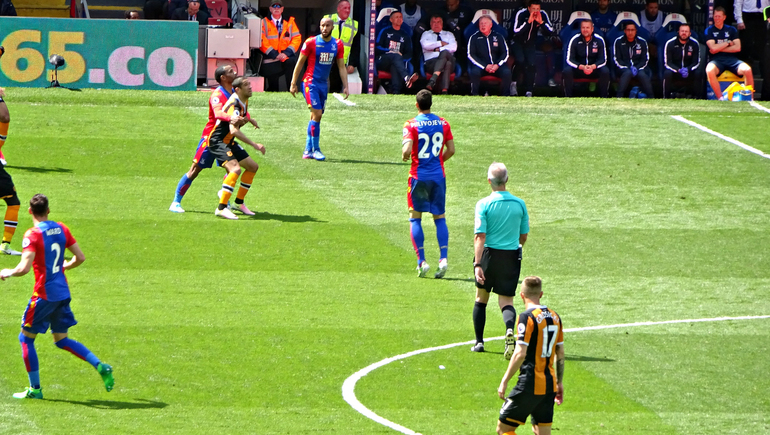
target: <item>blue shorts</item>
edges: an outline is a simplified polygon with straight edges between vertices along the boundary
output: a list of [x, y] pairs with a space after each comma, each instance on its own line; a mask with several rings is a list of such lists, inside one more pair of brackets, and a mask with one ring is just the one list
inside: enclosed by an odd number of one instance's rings
[[408, 205], [410, 210], [421, 212], [428, 212], [435, 216], [445, 214], [445, 203], [446, 179], [436, 180], [418, 180], [409, 176]]
[[22, 321], [22, 328], [26, 331], [33, 333], [46, 333], [49, 327], [53, 333], [66, 333], [70, 327], [75, 326], [77, 323], [70, 308], [70, 298], [59, 301], [49, 301], [33, 296], [30, 300], [24, 314]]
[[738, 69], [740, 65], [744, 62], [736, 58], [718, 58], [710, 61], [709, 63], [713, 63], [718, 69], [717, 75], [721, 74], [726, 70], [738, 76]]
[[216, 160], [214, 156], [209, 152], [207, 138], [201, 138], [197, 148], [195, 156], [193, 162], [202, 169], [206, 169], [212, 167], [215, 160]]
[[319, 86], [313, 83], [310, 84], [303, 82], [302, 91], [308, 106], [313, 109], [325, 111], [325, 106], [328, 94], [328, 86]]

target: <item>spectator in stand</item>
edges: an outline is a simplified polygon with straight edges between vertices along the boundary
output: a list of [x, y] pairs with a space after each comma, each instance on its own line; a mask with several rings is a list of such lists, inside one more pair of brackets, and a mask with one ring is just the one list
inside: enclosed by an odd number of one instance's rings
[[648, 30], [651, 36], [654, 37], [655, 33], [661, 28], [664, 20], [664, 15], [659, 9], [658, 0], [646, 0], [646, 5], [645, 9], [641, 14], [641, 26]]
[[563, 70], [563, 77], [565, 96], [572, 97], [574, 85], [574, 78], [584, 78], [597, 79], [600, 97], [606, 98], [608, 94], [610, 72], [606, 65], [607, 61], [605, 41], [602, 37], [594, 33], [594, 26], [592, 21], [584, 20], [581, 23], [581, 33], [572, 37], [568, 43], [566, 59], [566, 64]]
[[614, 42], [613, 59], [617, 70], [616, 74], [619, 78], [619, 84], [617, 92], [617, 98], [623, 98], [630, 83], [632, 78], [637, 78], [641, 85], [643, 92], [650, 98], [654, 97], [651, 79], [651, 73], [648, 68], [649, 60], [649, 48], [646, 40], [637, 36], [637, 28], [635, 23], [631, 22], [626, 22], [624, 26], [624, 35], [617, 38]]
[[[432, 92], [435, 90], [439, 93], [446, 93], [450, 84], [450, 77], [455, 69], [456, 61], [454, 54], [457, 50], [458, 45], [452, 33], [443, 29], [443, 19], [441, 13], [434, 13], [430, 20], [430, 30], [423, 33], [420, 41], [423, 53], [425, 63], [424, 68], [426, 72], [433, 72], [426, 88]], [[439, 79], [441, 80], [441, 84], [436, 88]]]
[[[162, 5], [163, 11], [163, 15], [168, 19], [173, 19], [172, 16], [174, 12], [178, 9], [186, 9], [188, 6], [188, 0], [170, 0], [166, 1], [164, 0]], [[205, 12], [210, 15], [208, 8], [205, 1], [201, 0], [199, 9]], [[152, 1], [158, 1], [156, 0], [149, 0]]]
[[147, 0], [144, 5], [143, 10], [145, 19], [150, 20], [165, 19], [165, 14], [163, 8], [168, 5], [168, 2], [164, 0]]
[[713, 16], [714, 24], [705, 30], [706, 42], [710, 55], [710, 61], [706, 67], [706, 76], [717, 99], [722, 99], [722, 92], [717, 78], [723, 71], [727, 70], [738, 76], [744, 77], [745, 85], [753, 87], [754, 83], [751, 66], [737, 58], [737, 54], [741, 52], [741, 41], [738, 36], [738, 32], [736, 28], [725, 24], [726, 16], [725, 9], [720, 6], [715, 8]]
[[598, 8], [591, 13], [591, 18], [594, 24], [595, 28], [602, 32], [602, 34], [606, 35], [608, 31], [614, 27], [614, 23], [617, 17], [617, 13], [609, 9], [610, 0], [598, 0]]
[[[350, 0], [339, 0], [337, 6], [337, 13], [325, 16], [334, 21], [334, 27], [332, 31], [332, 37], [342, 41], [344, 48], [344, 57], [347, 74], [351, 75], [359, 66], [360, 39], [359, 24], [350, 16], [351, 8]], [[338, 68], [331, 68], [329, 78], [331, 92], [340, 92], [344, 88]]]
[[[549, 36], [554, 29], [547, 14], [540, 9], [540, 0], [530, 0], [529, 7], [518, 11], [514, 19], [513, 38], [512, 47], [515, 61], [512, 78], [517, 79], [523, 67], [525, 93], [528, 98], [533, 96], [535, 77], [535, 57], [537, 37], [539, 31], [545, 36]], [[511, 95], [517, 95], [516, 81], [513, 81]]]
[[206, 12], [200, 9], [201, 8], [201, 4], [199, 0], [188, 0], [187, 7], [176, 9], [172, 14], [171, 19], [176, 20], [197, 21], [201, 25], [207, 25], [210, 15]]
[[139, 11], [133, 10], [126, 10], [124, 14], [124, 19], [134, 20], [138, 20], [141, 19]]
[[0, 16], [17, 16], [17, 12], [11, 0], [4, 0], [0, 1]]
[[509, 57], [508, 45], [503, 35], [492, 30], [492, 17], [485, 15], [478, 19], [479, 30], [472, 35], [467, 43], [468, 69], [470, 78], [472, 95], [479, 95], [481, 77], [492, 75], [501, 79], [501, 96], [510, 96], [510, 87], [512, 79], [511, 69], [506, 65]]
[[268, 83], [268, 91], [279, 92], [279, 78], [284, 75], [287, 87], [290, 85], [297, 60], [300, 47], [302, 43], [302, 37], [295, 22], [295, 18], [291, 17], [287, 20], [282, 17], [284, 9], [282, 0], [272, 0], [270, 8], [271, 16], [262, 20], [262, 41], [260, 49], [264, 53], [260, 74], [265, 77]]
[[679, 27], [677, 36], [666, 42], [664, 49], [664, 64], [665, 68], [663, 76], [663, 98], [672, 98], [672, 85], [674, 80], [685, 80], [691, 83], [696, 98], [703, 99], [703, 72], [700, 66], [700, 47], [698, 42], [691, 37], [691, 32], [689, 24], [683, 22]]

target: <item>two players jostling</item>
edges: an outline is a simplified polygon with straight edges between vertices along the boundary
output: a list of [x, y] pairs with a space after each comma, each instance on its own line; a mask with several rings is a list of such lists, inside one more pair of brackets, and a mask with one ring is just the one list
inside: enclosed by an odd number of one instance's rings
[[499, 305], [506, 328], [504, 358], [510, 359], [514, 350], [515, 340], [516, 312], [513, 306], [513, 297], [516, 291], [520, 274], [523, 246], [527, 239], [529, 231], [529, 218], [525, 202], [507, 191], [508, 171], [503, 163], [493, 163], [488, 170], [488, 181], [492, 190], [491, 194], [477, 202], [475, 210], [474, 263], [474, 272], [476, 284], [476, 296], [473, 312], [473, 320], [476, 342], [471, 351], [484, 352], [484, 332], [486, 320], [486, 308], [491, 292], [497, 293]]
[[336, 63], [342, 82], [345, 99], [349, 97], [347, 77], [347, 69], [345, 65], [343, 42], [331, 36], [334, 24], [330, 17], [324, 17], [320, 23], [321, 34], [307, 39], [303, 44], [294, 71], [290, 88], [290, 92], [294, 97], [299, 91], [297, 85], [303, 66], [307, 61], [307, 68], [303, 77], [301, 91], [310, 110], [310, 120], [308, 124], [306, 144], [302, 159], [314, 159], [318, 161], [323, 161], [327, 158], [320, 150], [320, 125], [328, 94], [328, 79], [332, 66]]
[[424, 249], [424, 235], [421, 221], [422, 213], [431, 213], [435, 224], [440, 254], [438, 270], [435, 275], [436, 278], [444, 278], [447, 270], [447, 256], [449, 233], [445, 218], [446, 182], [444, 163], [454, 155], [455, 149], [452, 132], [449, 123], [443, 118], [431, 112], [432, 94], [427, 90], [420, 90], [416, 96], [416, 104], [418, 115], [405, 123], [403, 130], [402, 157], [404, 161], [412, 161], [409, 174], [407, 199], [409, 209], [410, 235], [417, 258], [417, 272], [420, 277], [425, 277], [431, 268], [426, 260]]
[[[520, 294], [525, 306], [525, 311], [519, 316], [517, 330], [516, 349], [498, 388], [497, 393], [505, 402], [501, 409], [497, 424], [497, 434], [502, 435], [515, 435], [516, 428], [524, 424], [528, 416], [532, 417], [533, 432], [537, 435], [550, 435], [554, 410], [554, 403], [559, 404], [563, 402], [564, 387], [563, 382], [565, 362], [563, 327], [560, 315], [540, 302], [543, 295], [541, 277], [529, 276], [523, 280]], [[520, 372], [517, 383], [506, 397], [507, 385], [516, 372]]]
[[[256, 214], [245, 206], [244, 199], [250, 188], [259, 165], [253, 160], [242, 146], [235, 141], [235, 138], [251, 146], [264, 155], [266, 149], [262, 144], [254, 143], [239, 128], [247, 123], [248, 101], [252, 94], [251, 82], [246, 77], [238, 77], [233, 82], [233, 92], [222, 109], [228, 117], [239, 117], [241, 121], [233, 122], [218, 120], [210, 135], [208, 148], [209, 152], [228, 172], [223, 182], [219, 197], [219, 203], [214, 215], [227, 219], [236, 220], [239, 218], [227, 207], [234, 190], [240, 175], [241, 183], [235, 201], [238, 208], [246, 215], [252, 215]], [[245, 169], [241, 176], [241, 168]]]
[[[218, 122], [227, 122], [235, 124], [242, 123], [244, 118], [253, 125], [255, 129], [259, 127], [256, 121], [247, 113], [242, 116], [238, 115], [227, 115], [223, 109], [226, 103], [233, 94], [233, 83], [237, 75], [233, 67], [229, 65], [222, 65], [215, 70], [215, 79], [220, 85], [214, 90], [209, 98], [208, 120], [204, 128], [191, 166], [187, 173], [182, 176], [177, 186], [174, 199], [169, 210], [176, 213], [184, 213], [181, 202], [188, 189], [203, 169], [212, 168], [215, 159], [208, 150], [209, 137]], [[239, 208], [241, 212], [247, 215], [253, 214], [242, 202]]]
[[[30, 201], [29, 212], [32, 216], [34, 226], [24, 234], [22, 258], [14, 269], [3, 269], [0, 273], [0, 279], [4, 280], [25, 275], [34, 268], [35, 283], [33, 294], [22, 319], [22, 327], [19, 339], [30, 386], [21, 392], [12, 396], [21, 399], [42, 399], [43, 395], [39, 372], [39, 363], [35, 345], [36, 334], [45, 334], [50, 327], [56, 347], [69, 352], [92, 365], [100, 375], [108, 392], [113, 389], [114, 381], [111, 366], [101, 362], [99, 358], [82, 344], [68, 337], [68, 329], [78, 324], [70, 308], [71, 294], [64, 272], [79, 266], [86, 260], [84, 254], [67, 226], [62, 223], [49, 220], [50, 211], [47, 196], [37, 193]], [[64, 261], [65, 248], [74, 255], [70, 260]]]

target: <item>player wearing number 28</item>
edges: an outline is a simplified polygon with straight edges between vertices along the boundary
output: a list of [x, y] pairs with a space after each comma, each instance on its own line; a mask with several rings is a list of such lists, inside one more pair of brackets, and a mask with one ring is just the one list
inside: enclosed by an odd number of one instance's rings
[[425, 257], [424, 248], [424, 236], [421, 224], [421, 216], [423, 212], [431, 213], [435, 223], [440, 253], [439, 267], [435, 277], [442, 278], [447, 271], [447, 250], [449, 234], [445, 218], [445, 205], [446, 183], [444, 163], [456, 153], [450, 124], [443, 118], [431, 113], [432, 95], [429, 90], [422, 90], [416, 94], [416, 105], [418, 109], [418, 116], [406, 122], [403, 129], [402, 156], [404, 161], [412, 160], [408, 183], [408, 193], [407, 197], [411, 224], [411, 237], [417, 257], [418, 266], [417, 270], [420, 277], [424, 277], [430, 269]]
[[[38, 358], [35, 346], [36, 335], [51, 329], [56, 346], [91, 364], [101, 376], [107, 391], [111, 391], [114, 384], [111, 366], [103, 363], [85, 346], [67, 336], [69, 328], [77, 324], [70, 307], [70, 292], [64, 271], [79, 266], [85, 259], [84, 254], [68, 228], [62, 223], [48, 220], [49, 210], [47, 196], [38, 193], [30, 201], [29, 211], [32, 215], [35, 226], [25, 233], [22, 245], [23, 251], [21, 260], [16, 268], [0, 270], [0, 279], [25, 275], [33, 267], [35, 279], [34, 291], [22, 319], [22, 328], [19, 338], [21, 345], [23, 358], [29, 379], [30, 385], [26, 390], [13, 396], [20, 399], [42, 399], [43, 395], [40, 383]], [[69, 250], [74, 256], [69, 261], [64, 260], [64, 249]]]

